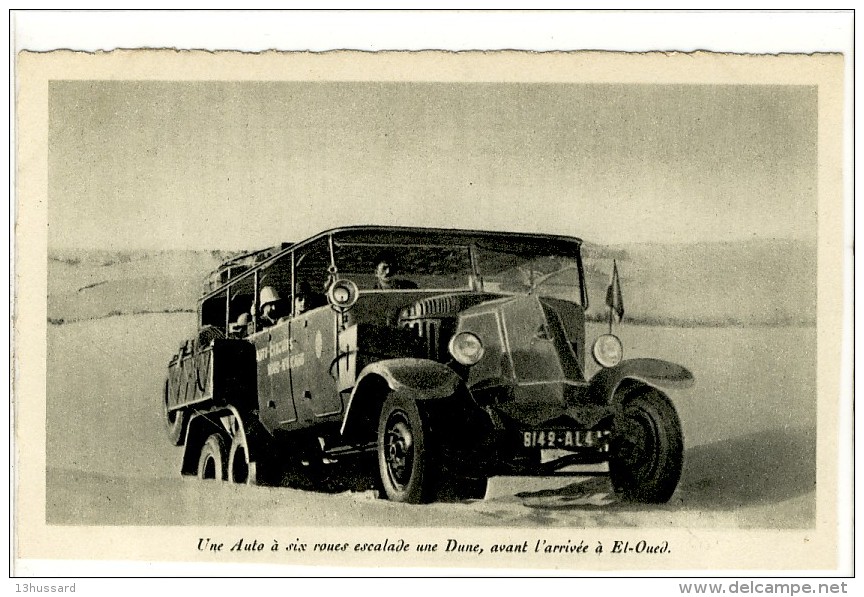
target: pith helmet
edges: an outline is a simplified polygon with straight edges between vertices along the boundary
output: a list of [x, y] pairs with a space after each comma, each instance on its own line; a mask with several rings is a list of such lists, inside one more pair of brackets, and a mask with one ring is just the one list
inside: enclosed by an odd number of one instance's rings
[[263, 308], [265, 305], [276, 302], [281, 300], [281, 298], [277, 291], [271, 286], [266, 286], [261, 289], [260, 296], [260, 306]]

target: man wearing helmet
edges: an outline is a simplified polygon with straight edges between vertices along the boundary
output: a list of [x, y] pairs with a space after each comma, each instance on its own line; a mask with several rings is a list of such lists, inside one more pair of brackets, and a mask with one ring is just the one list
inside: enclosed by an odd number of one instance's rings
[[229, 336], [236, 338], [244, 338], [249, 332], [249, 324], [251, 320], [250, 313], [248, 312], [243, 312], [238, 316], [237, 321], [229, 325]]
[[262, 328], [269, 327], [277, 323], [280, 318], [284, 315], [282, 312], [282, 300], [278, 292], [271, 286], [266, 286], [261, 289], [260, 296], [260, 317], [259, 321]]

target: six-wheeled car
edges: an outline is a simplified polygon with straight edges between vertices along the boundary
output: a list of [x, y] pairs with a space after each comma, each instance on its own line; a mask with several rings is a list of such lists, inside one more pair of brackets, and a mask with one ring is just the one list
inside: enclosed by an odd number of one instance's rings
[[[622, 343], [612, 333], [586, 337], [587, 293], [580, 239], [561, 236], [462, 230], [358, 226], [326, 231], [307, 240], [237, 257], [213, 272], [198, 306], [199, 330], [170, 361], [164, 391], [164, 414], [172, 442], [184, 446], [181, 473], [234, 482], [280, 484], [300, 476], [309, 479], [330, 470], [360, 472], [390, 500], [413, 503], [483, 498], [489, 477], [503, 475], [552, 475], [564, 473], [576, 465], [607, 463], [613, 488], [625, 500], [665, 503], [675, 490], [681, 472], [683, 447], [680, 422], [666, 390], [692, 385], [693, 377], [683, 366], [655, 359], [623, 359]], [[602, 368], [589, 378], [585, 363], [590, 357]]]

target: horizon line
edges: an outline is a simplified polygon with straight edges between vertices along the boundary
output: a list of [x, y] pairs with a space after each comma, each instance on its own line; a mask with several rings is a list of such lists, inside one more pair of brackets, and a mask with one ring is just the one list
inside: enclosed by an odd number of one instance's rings
[[[791, 241], [804, 243], [809, 242], [818, 242], [818, 235], [790, 236], [754, 236], [746, 238], [698, 240], [646, 240], [619, 242], [602, 242], [590, 240], [583, 238], [583, 245], [615, 247], [643, 245], [680, 246], [703, 244], [744, 244], [750, 242], [762, 242], [769, 241], [778, 242]], [[157, 252], [162, 251], [178, 251], [201, 252], [221, 251], [226, 252], [249, 251], [279, 246], [280, 242], [267, 244], [241, 247], [211, 246], [196, 247], [186, 246], [163, 247], [149, 246], [131, 246], [127, 247], [82, 245], [55, 245], [47, 244], [47, 251], [73, 251], [77, 250], [88, 251], [128, 252], [147, 251]], [[300, 239], [292, 242], [299, 242], [305, 239]]]

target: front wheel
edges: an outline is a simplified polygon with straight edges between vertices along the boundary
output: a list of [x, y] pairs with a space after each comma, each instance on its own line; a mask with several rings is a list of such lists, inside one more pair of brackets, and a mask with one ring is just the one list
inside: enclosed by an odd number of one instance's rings
[[620, 413], [615, 417], [611, 443], [611, 456], [609, 464], [610, 479], [617, 494], [627, 501], [650, 503], [665, 503], [671, 498], [680, 478], [683, 462], [683, 442], [680, 422], [674, 407], [666, 396], [652, 388], [645, 388], [625, 402]]
[[434, 497], [433, 468], [430, 462], [429, 430], [421, 415], [420, 409], [416, 401], [392, 395], [385, 400], [379, 420], [378, 437], [378, 455], [379, 475], [383, 491], [387, 498], [392, 501], [418, 504], [429, 502]]

